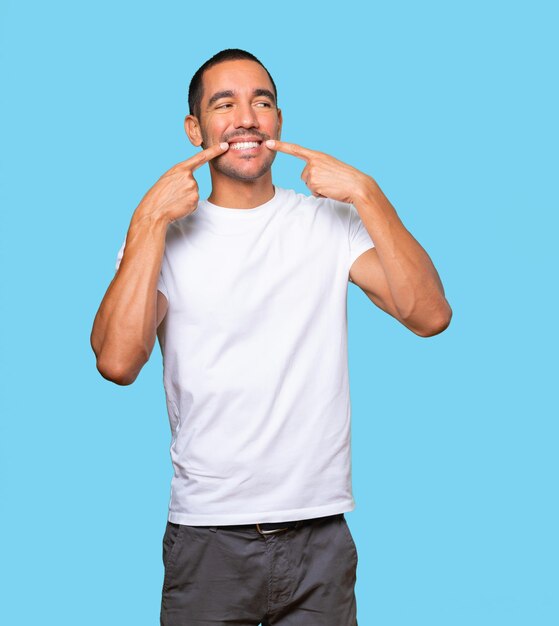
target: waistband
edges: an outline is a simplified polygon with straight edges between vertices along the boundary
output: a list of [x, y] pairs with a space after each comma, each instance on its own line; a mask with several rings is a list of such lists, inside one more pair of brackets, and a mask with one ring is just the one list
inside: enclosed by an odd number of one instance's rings
[[345, 514], [341, 513], [322, 517], [299, 520], [293, 520], [282, 522], [272, 522], [232, 525], [216, 525], [203, 527], [214, 531], [218, 529], [229, 530], [254, 530], [262, 534], [269, 534], [279, 532], [290, 529], [298, 528], [305, 525], [330, 521], [343, 518]]

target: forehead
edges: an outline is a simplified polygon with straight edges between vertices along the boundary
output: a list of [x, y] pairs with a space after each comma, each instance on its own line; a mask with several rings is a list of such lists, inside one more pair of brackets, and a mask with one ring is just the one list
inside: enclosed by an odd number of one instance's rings
[[218, 91], [229, 90], [240, 93], [246, 92], [251, 93], [256, 89], [260, 88], [267, 89], [274, 92], [273, 86], [266, 71], [259, 63], [249, 60], [237, 60], [233, 61], [225, 61], [214, 66], [205, 71], [202, 78], [203, 90], [202, 103], [207, 102], [212, 95]]

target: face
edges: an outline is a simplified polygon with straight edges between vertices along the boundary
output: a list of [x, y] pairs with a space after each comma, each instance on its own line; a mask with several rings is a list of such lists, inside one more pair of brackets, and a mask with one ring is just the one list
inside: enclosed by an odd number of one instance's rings
[[248, 60], [225, 61], [207, 70], [203, 76], [203, 94], [200, 110], [200, 119], [190, 115], [185, 119], [185, 127], [192, 144], [206, 148], [226, 140], [230, 145], [228, 151], [210, 162], [210, 167], [217, 172], [234, 179], [247, 181], [258, 179], [270, 171], [276, 152], [267, 148], [263, 143], [267, 139], [280, 139], [282, 121], [281, 112], [276, 106], [273, 87], [266, 71], [258, 63]]

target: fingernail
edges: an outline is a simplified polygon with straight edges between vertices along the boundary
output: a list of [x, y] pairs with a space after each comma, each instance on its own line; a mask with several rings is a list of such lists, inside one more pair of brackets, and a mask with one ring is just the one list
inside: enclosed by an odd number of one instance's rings
[[275, 147], [275, 140], [268, 140], [265, 142], [267, 147], [271, 148]]
[[225, 150], [226, 149], [230, 146], [229, 145], [227, 142], [224, 142], [220, 143], [220, 145], [221, 149]]

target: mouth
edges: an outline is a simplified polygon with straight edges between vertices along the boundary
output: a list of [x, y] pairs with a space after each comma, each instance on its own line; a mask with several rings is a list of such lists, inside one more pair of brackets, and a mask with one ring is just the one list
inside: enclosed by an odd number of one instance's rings
[[250, 141], [233, 141], [229, 142], [229, 146], [231, 150], [241, 151], [243, 152], [250, 151], [254, 151], [259, 149], [263, 141], [255, 140]]

